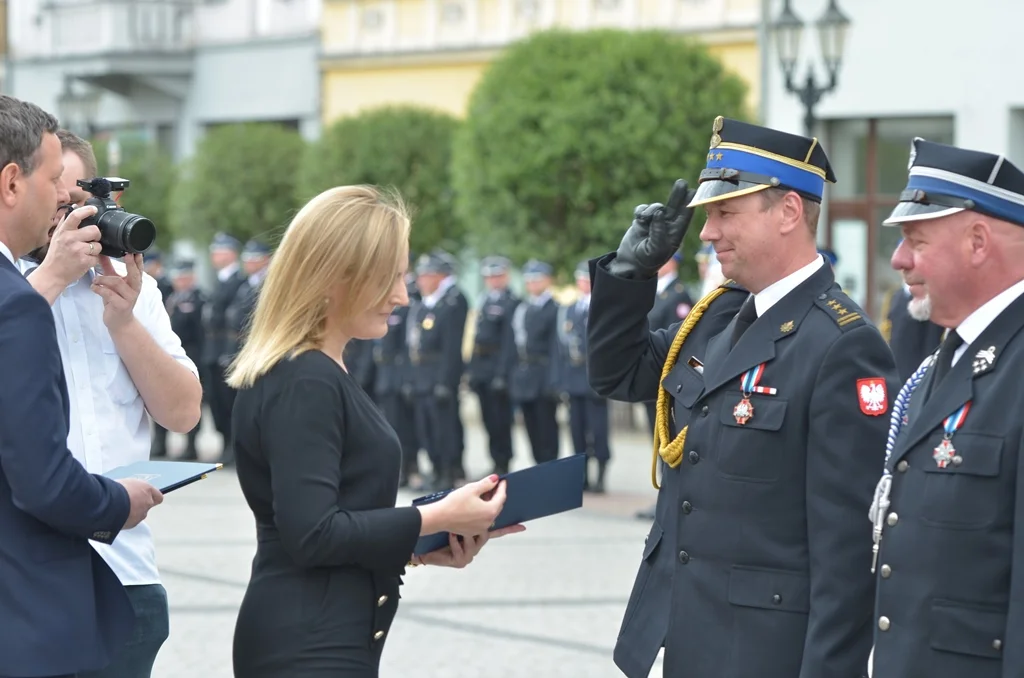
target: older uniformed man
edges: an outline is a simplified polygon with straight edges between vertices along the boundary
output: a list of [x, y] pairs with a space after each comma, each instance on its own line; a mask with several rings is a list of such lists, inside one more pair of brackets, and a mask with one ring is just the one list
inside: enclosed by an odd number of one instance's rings
[[[655, 443], [662, 474], [657, 510], [613, 657], [630, 678], [646, 677], [662, 644], [666, 678], [863, 676], [870, 648], [874, 583], [865, 546], [870, 537], [863, 515], [870, 502], [885, 441], [890, 394], [897, 386], [892, 356], [879, 332], [835, 282], [832, 270], [815, 248], [815, 233], [824, 184], [836, 179], [819, 141], [718, 117], [698, 189], [691, 201], [684, 181], [677, 182], [666, 205], [640, 206], [617, 252], [593, 261], [588, 367], [593, 388], [607, 397], [631, 401], [659, 398]], [[704, 206], [709, 216], [700, 238], [713, 244], [728, 282], [697, 303], [686, 319], [666, 331], [650, 332], [646, 316], [656, 293], [655, 273], [679, 246], [695, 206]]]
[[908, 184], [886, 225], [900, 225], [905, 239], [891, 257], [913, 291], [928, 294], [932, 321], [951, 330], [939, 348], [911, 377], [895, 401], [883, 478], [871, 514], [875, 527], [878, 582], [873, 675], [877, 678], [1002, 678], [1024, 675], [1024, 490], [1023, 437], [1020, 414], [1024, 409], [1024, 173], [1004, 156], [962, 149], [915, 139]]
[[901, 285], [893, 290], [885, 297], [883, 305], [883, 321], [879, 327], [889, 344], [894, 356], [900, 381], [905, 383], [925, 358], [938, 347], [944, 336], [945, 329], [931, 321], [931, 302], [925, 291], [919, 288], [913, 294], [909, 285], [904, 281]]

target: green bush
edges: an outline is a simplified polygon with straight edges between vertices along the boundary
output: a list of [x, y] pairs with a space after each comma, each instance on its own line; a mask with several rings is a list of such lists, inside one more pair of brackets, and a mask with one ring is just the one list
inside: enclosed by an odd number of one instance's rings
[[[541, 32], [509, 48], [491, 65], [471, 97], [467, 119], [456, 136], [453, 152], [453, 176], [456, 188], [456, 213], [468, 230], [469, 241], [483, 253], [501, 252], [521, 261], [533, 256], [546, 259], [565, 273], [571, 271], [580, 258], [615, 249], [638, 203], [664, 202], [676, 178], [685, 178], [695, 187], [700, 170], [704, 168], [715, 115], [744, 119], [745, 85], [697, 42], [663, 32], [604, 30], [580, 33], [560, 31]], [[686, 252], [695, 252], [702, 215], [698, 214], [687, 238]], [[686, 265], [693, 271], [693, 256], [685, 257]]]
[[370, 184], [398, 189], [412, 211], [411, 249], [415, 252], [421, 252], [438, 245], [456, 251], [462, 243], [462, 230], [453, 218], [453, 199], [449, 172], [452, 139], [458, 123], [456, 119], [444, 113], [410, 106], [397, 106], [369, 110], [355, 116], [340, 119], [327, 129], [320, 140], [308, 146], [301, 165], [296, 196], [300, 204], [328, 188], [339, 185]]
[[129, 188], [122, 194], [119, 204], [127, 211], [145, 216], [155, 224], [157, 231], [157, 246], [166, 249], [170, 248], [175, 236], [170, 219], [170, 201], [176, 177], [176, 168], [171, 155], [152, 142], [130, 139], [120, 143], [120, 162], [116, 168], [111, 167], [109, 155], [109, 142], [93, 143], [100, 174], [104, 176], [114, 175], [128, 179], [130, 183]]

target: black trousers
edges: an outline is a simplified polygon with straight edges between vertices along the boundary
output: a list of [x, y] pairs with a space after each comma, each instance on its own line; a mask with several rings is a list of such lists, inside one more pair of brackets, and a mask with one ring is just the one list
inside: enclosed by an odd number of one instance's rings
[[522, 413], [534, 460], [538, 464], [558, 458], [559, 450], [559, 433], [556, 415], [558, 401], [550, 397], [543, 397], [520, 403], [520, 409]]
[[495, 466], [507, 469], [513, 456], [512, 441], [513, 408], [507, 390], [493, 390], [489, 384], [483, 383], [475, 383], [472, 388], [479, 398], [482, 420], [489, 439], [489, 451]]
[[418, 462], [419, 440], [417, 434], [416, 413], [412, 402], [405, 397], [399, 390], [393, 392], [378, 394], [375, 399], [385, 416], [398, 435], [402, 449], [403, 471], [403, 477], [418, 473]]
[[421, 444], [426, 450], [433, 466], [435, 477], [455, 478], [461, 467], [462, 430], [458, 406], [458, 397], [438, 398], [431, 394], [416, 394], [415, 411], [416, 433]]
[[587, 396], [571, 396], [569, 409], [570, 419], [570, 428], [575, 454], [586, 454], [602, 461], [610, 461], [608, 403], [606, 399]]

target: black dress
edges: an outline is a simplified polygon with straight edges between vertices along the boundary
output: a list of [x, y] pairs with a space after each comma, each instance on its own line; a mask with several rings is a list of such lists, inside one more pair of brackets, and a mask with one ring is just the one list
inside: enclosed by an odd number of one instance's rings
[[251, 388], [239, 391], [232, 418], [237, 455], [237, 475], [244, 495], [257, 521], [257, 545], [250, 581], [241, 606], [234, 635], [233, 664], [236, 678], [376, 678], [383, 646], [396, 611], [402, 575], [417, 540], [421, 524], [420, 511], [411, 507], [395, 508], [402, 451], [398, 437], [373, 402], [335, 361], [320, 351], [309, 351], [277, 365]]

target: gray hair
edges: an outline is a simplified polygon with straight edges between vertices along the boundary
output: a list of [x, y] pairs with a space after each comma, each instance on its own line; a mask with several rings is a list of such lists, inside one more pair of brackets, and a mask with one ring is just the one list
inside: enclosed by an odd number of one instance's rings
[[58, 120], [53, 116], [34, 104], [5, 95], [0, 95], [0, 169], [13, 162], [27, 175], [34, 171], [37, 158], [36, 155], [41, 145], [44, 134], [49, 133], [55, 134], [59, 128]]

